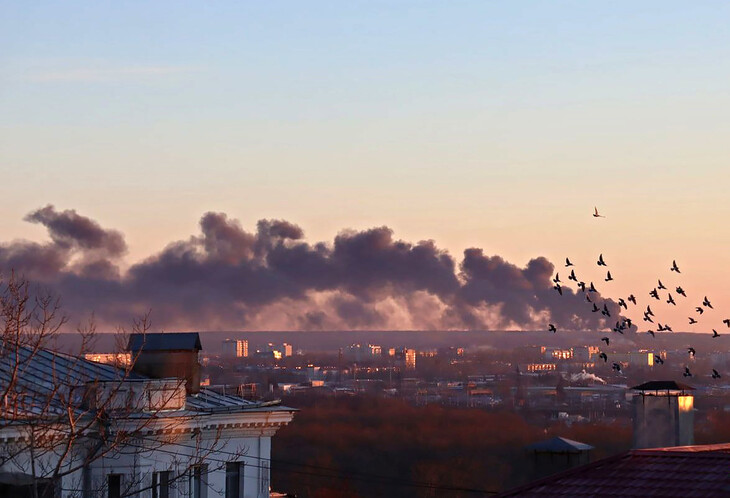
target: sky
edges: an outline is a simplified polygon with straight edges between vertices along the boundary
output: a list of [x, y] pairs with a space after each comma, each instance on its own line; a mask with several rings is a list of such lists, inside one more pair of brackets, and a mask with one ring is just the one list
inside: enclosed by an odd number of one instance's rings
[[[205, 213], [224, 213], [246, 233], [256, 234], [258, 219], [285, 220], [302, 228], [304, 237], [283, 240], [333, 244], [338, 233], [388, 226], [396, 239], [414, 244], [428, 239], [453, 258], [457, 273], [466, 249], [477, 247], [522, 269], [539, 256], [559, 265], [569, 255], [587, 279], [603, 280], [594, 260], [603, 252], [616, 280], [605, 284], [606, 296], [647, 295], [658, 275], [684, 287], [691, 296], [684, 307], [666, 307], [666, 318], [680, 325], [705, 293], [730, 312], [728, 204], [730, 107], [730, 6], [725, 2], [491, 2], [487, 1], [177, 2], [52, 2], [36, 4], [0, 1], [0, 232], [6, 253], [22, 240], [48, 245], [54, 232], [49, 218], [71, 210], [124, 237], [124, 251], [103, 254], [79, 242], [62, 242], [64, 278], [79, 272], [79, 260], [111, 258], [121, 280], [130, 280], [129, 270], [147, 260], [160, 260], [169, 244], [200, 236]], [[293, 327], [292, 323], [252, 316], [222, 320], [217, 327]], [[50, 204], [55, 210], [31, 221], [27, 216]], [[674, 258], [682, 268], [681, 277], [667, 272]], [[518, 322], [498, 320], [495, 326], [522, 326]], [[329, 326], [367, 326], [367, 320], [356, 325], [334, 321]], [[178, 328], [191, 322], [162, 318]], [[398, 319], [370, 323], [398, 327]], [[353, 293], [334, 284], [325, 291]], [[596, 205], [607, 218], [589, 216]], [[426, 326], [410, 317], [404, 326]], [[322, 292], [319, 282], [305, 292]]]

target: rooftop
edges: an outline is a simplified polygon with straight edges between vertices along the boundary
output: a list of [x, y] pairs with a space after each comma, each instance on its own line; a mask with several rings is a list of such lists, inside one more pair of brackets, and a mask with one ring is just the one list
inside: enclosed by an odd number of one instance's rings
[[128, 351], [137, 351], [141, 350], [148, 351], [196, 350], [198, 351], [203, 350], [198, 332], [194, 333], [157, 333], [131, 334], [129, 340], [127, 348]]
[[730, 497], [730, 444], [721, 444], [635, 450], [556, 474], [504, 493], [499, 496], [541, 497], [550, 496], [592, 497], [615, 496], [642, 497]]
[[650, 381], [630, 388], [634, 390], [645, 391], [683, 391], [694, 390], [694, 388], [688, 385], [674, 381]]

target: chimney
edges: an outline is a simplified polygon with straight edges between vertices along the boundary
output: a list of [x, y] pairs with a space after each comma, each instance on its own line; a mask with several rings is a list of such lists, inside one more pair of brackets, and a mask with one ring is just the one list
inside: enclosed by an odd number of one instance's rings
[[632, 388], [636, 392], [633, 399], [634, 414], [633, 427], [633, 448], [638, 449], [694, 445], [694, 415], [692, 387], [673, 381], [651, 381]]
[[198, 361], [198, 354], [202, 349], [199, 333], [148, 333], [144, 334], [130, 334], [127, 350], [131, 353], [132, 359], [136, 358], [133, 368], [134, 372], [147, 377], [160, 379], [165, 378], [178, 378], [186, 380], [186, 390], [188, 394], [198, 393], [200, 389], [200, 365]]

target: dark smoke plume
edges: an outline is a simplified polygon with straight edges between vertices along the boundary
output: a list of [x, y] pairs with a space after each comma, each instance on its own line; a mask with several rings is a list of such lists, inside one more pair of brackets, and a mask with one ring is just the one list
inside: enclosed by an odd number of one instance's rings
[[[118, 265], [127, 248], [123, 235], [71, 210], [59, 211], [50, 205], [28, 214], [25, 220], [46, 226], [51, 241], [41, 244], [19, 240], [0, 245], [0, 269], [5, 273], [14, 270], [54, 289], [61, 296], [67, 313], [77, 321], [92, 312], [102, 324], [122, 323], [150, 308], [158, 327], [181, 329], [301, 329], [305, 330], [352, 329], [463, 329], [544, 328], [547, 321], [557, 322], [562, 329], [600, 329], [609, 326], [600, 314], [590, 313], [583, 296], [566, 287], [562, 298], [552, 289], [553, 264], [543, 257], [535, 258], [522, 268], [476, 248], [466, 250], [460, 263], [430, 240], [413, 243], [396, 239], [391, 229], [384, 226], [362, 231], [344, 230], [330, 243], [308, 243], [301, 228], [285, 220], [260, 220], [254, 233], [245, 230], [239, 222], [223, 213], [205, 213], [200, 220], [200, 233], [186, 240], [173, 242], [159, 252], [121, 272]], [[619, 316], [617, 304], [608, 301], [612, 316]]]

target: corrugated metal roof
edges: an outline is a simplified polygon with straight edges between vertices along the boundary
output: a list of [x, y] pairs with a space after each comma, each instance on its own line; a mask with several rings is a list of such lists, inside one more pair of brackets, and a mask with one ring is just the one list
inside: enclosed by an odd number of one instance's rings
[[128, 351], [137, 351], [141, 350], [148, 351], [192, 350], [202, 351], [200, 338], [198, 333], [148, 333], [144, 334], [131, 334], [129, 340], [127, 348]]
[[502, 494], [500, 496], [535, 497], [554, 496], [591, 497], [619, 496], [636, 497], [730, 497], [730, 445], [708, 445], [677, 448], [634, 450], [551, 476]]

